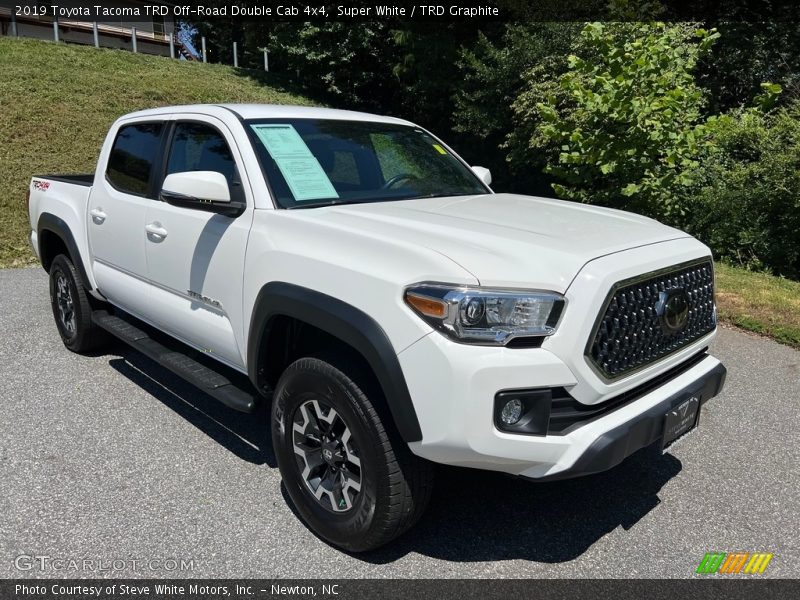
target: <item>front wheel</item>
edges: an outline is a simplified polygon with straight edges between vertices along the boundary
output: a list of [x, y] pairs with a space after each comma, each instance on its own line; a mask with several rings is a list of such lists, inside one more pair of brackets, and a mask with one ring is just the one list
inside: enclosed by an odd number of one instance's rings
[[302, 358], [288, 367], [275, 388], [272, 413], [272, 433], [274, 449], [285, 487], [302, 518], [316, 534], [335, 545], [354, 552], [374, 549], [394, 539], [414, 524], [422, 514], [429, 498], [432, 485], [432, 465], [413, 455], [392, 430], [385, 426], [376, 406], [382, 399], [378, 390], [371, 388], [366, 377], [351, 378], [358, 370], [347, 365], [339, 365], [317, 358]]

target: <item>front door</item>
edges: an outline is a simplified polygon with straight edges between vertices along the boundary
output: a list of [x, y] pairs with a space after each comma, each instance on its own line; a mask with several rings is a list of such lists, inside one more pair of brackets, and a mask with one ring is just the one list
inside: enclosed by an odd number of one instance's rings
[[176, 337], [208, 353], [231, 366], [242, 369], [245, 363], [242, 324], [242, 294], [244, 259], [253, 213], [253, 201], [244, 177], [241, 156], [231, 133], [223, 123], [214, 118], [192, 115], [185, 120], [177, 115], [167, 147], [166, 175], [177, 172], [214, 171], [222, 173], [228, 181], [232, 199], [244, 200], [247, 204], [246, 212], [235, 218], [197, 209], [173, 206], [161, 201], [150, 203], [145, 218], [147, 231], [146, 254], [149, 278], [152, 284], [149, 318], [159, 327]]

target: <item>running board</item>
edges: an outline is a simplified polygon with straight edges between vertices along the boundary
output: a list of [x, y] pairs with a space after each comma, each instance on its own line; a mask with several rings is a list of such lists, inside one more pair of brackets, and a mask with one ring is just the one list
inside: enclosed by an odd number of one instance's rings
[[92, 321], [98, 326], [201, 390], [227, 406], [238, 411], [249, 413], [255, 410], [256, 398], [253, 394], [236, 386], [226, 377], [184, 353], [169, 348], [151, 337], [143, 330], [121, 317], [109, 314], [105, 309], [92, 312]]

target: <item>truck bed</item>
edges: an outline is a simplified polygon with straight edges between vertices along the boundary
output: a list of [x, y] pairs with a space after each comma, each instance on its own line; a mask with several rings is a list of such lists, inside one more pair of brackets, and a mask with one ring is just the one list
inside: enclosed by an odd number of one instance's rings
[[[40, 260], [42, 256], [39, 246], [39, 232], [45, 228], [60, 237], [68, 248], [79, 271], [85, 274], [90, 273], [87, 259], [89, 255], [86, 230], [87, 208], [90, 196], [92, 192], [95, 174], [56, 174], [33, 176], [29, 189], [28, 200], [28, 214], [30, 226], [30, 243]], [[86, 287], [90, 289], [94, 287], [93, 281], [88, 275], [84, 275], [87, 282]]]

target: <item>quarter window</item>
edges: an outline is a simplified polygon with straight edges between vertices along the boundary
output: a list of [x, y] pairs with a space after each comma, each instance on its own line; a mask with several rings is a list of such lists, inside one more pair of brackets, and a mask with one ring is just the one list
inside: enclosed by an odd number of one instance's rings
[[121, 191], [138, 195], [147, 195], [154, 161], [158, 151], [163, 127], [163, 123], [141, 123], [120, 128], [111, 151], [106, 172], [106, 177], [115, 188]]

